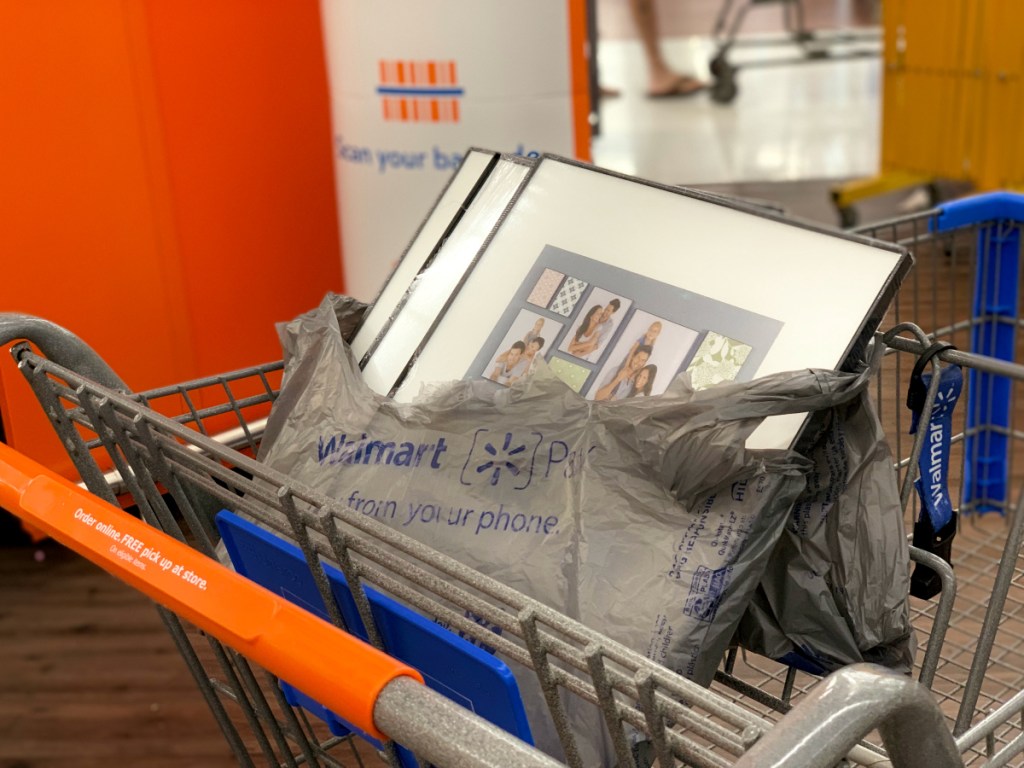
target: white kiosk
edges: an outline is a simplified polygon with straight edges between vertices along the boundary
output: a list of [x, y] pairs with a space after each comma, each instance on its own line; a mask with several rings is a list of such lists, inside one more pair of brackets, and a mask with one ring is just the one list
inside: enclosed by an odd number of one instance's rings
[[346, 293], [368, 302], [374, 298], [468, 148], [474, 146], [527, 155], [548, 152], [590, 160], [590, 142], [585, 0], [534, 0], [500, 1], [422, 0], [413, 4], [399, 0], [321, 0], [331, 101], [340, 225]]

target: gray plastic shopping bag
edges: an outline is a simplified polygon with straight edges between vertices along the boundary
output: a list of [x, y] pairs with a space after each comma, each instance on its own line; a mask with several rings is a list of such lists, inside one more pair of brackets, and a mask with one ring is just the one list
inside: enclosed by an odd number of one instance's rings
[[916, 644], [909, 615], [909, 552], [893, 459], [869, 394], [865, 391], [852, 401], [814, 415], [799, 448], [813, 463], [806, 487], [799, 497], [736, 636], [739, 645], [819, 675], [847, 664], [868, 661], [910, 672]]
[[[339, 331], [337, 312], [345, 300], [329, 296], [318, 308], [280, 329], [286, 354], [285, 381], [268, 423], [259, 458], [274, 468], [538, 600], [694, 680], [708, 685], [803, 487], [811, 464], [793, 451], [745, 449], [746, 438], [767, 416], [829, 408], [856, 396], [866, 383], [866, 376], [816, 371], [796, 372], [695, 392], [680, 378], [663, 396], [606, 403], [587, 402], [543, 367], [509, 388], [497, 389], [487, 381], [460, 381], [435, 385], [412, 404], [400, 404], [368, 390]], [[604, 739], [600, 717], [569, 712], [579, 734], [588, 745], [587, 765], [611, 765], [615, 760]], [[524, 686], [527, 709], [538, 744], [556, 755], [542, 701]]]

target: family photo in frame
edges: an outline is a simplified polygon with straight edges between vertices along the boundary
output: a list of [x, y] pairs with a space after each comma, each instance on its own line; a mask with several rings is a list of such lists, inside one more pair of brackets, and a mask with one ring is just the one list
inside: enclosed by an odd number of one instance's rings
[[[691, 380], [707, 385], [727, 380], [747, 380], [752, 376], [753, 366], [764, 356], [782, 326], [778, 321], [616, 268], [549, 245], [543, 249], [526, 281], [515, 294], [466, 375], [484, 377], [500, 385], [510, 385], [535, 367], [537, 358], [544, 360], [565, 383], [588, 400], [609, 401], [660, 395], [681, 372], [690, 372]], [[742, 349], [741, 364], [725, 367], [710, 351], [721, 348], [723, 340], [730, 340], [733, 349]], [[615, 292], [603, 286], [618, 286]]]
[[[657, 184], [546, 154], [527, 170], [501, 211], [493, 210], [494, 227], [457, 277], [441, 289], [416, 291], [418, 313], [399, 307], [380, 335], [381, 346], [396, 329], [415, 325], [415, 348], [404, 344], [388, 363], [395, 374], [390, 393], [398, 402], [411, 402], [425, 385], [460, 377], [481, 378], [503, 387], [515, 382], [540, 358], [579, 395], [596, 401], [658, 395], [680, 373], [687, 372], [695, 389], [805, 368], [841, 369], [868, 341], [912, 261], [905, 249], [784, 218], [691, 190]], [[748, 440], [748, 447], [790, 448], [804, 425], [803, 415], [770, 416]], [[527, 349], [524, 310], [548, 325], [542, 348]], [[639, 342], [650, 333], [654, 343]]]

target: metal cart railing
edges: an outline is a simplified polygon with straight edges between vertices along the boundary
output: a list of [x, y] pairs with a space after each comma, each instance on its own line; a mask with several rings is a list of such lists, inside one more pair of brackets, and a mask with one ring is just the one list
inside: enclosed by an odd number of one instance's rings
[[[188, 562], [183, 555], [168, 555], [172, 543], [206, 557], [204, 564], [186, 569], [213, 583], [216, 549], [213, 516], [218, 509], [229, 508], [300, 544], [321, 585], [326, 583], [321, 556], [339, 565], [351, 584], [382, 590], [535, 672], [563, 741], [566, 765], [582, 766], [560, 697], [566, 692], [600, 706], [614, 735], [620, 765], [633, 764], [632, 733], [649, 742], [664, 766], [677, 759], [694, 766], [744, 765], [740, 758], [769, 729], [769, 722], [743, 706], [674, 674], [552, 610], [332, 500], [307, 490], [245, 455], [256, 449], [257, 437], [246, 414], [276, 397], [277, 364], [131, 396], [65, 369], [21, 344], [14, 349], [21, 366], [96, 496], [106, 501], [98, 510], [86, 504], [96, 498], [73, 486], [74, 497], [57, 502], [53, 486], [67, 486], [45, 478], [40, 467], [0, 472], [10, 490], [1, 502], [65, 543], [114, 567], [115, 574], [141, 588], [139, 565], [146, 565], [147, 549], [178, 565]], [[266, 644], [254, 627], [228, 628], [225, 646], [217, 640], [218, 610], [234, 615], [244, 602], [224, 593], [196, 607], [178, 596], [161, 615], [241, 764], [340, 764], [332, 752], [344, 741], [321, 731], [318, 723], [286, 704], [272, 670], [296, 683], [292, 652], [304, 659], [312, 652], [308, 645]], [[364, 732], [388, 734], [436, 765], [532, 764], [508, 755], [491, 764], [472, 729], [455, 716], [443, 728], [414, 705], [393, 715], [403, 722], [387, 727], [377, 705], [361, 704], [374, 715]], [[233, 447], [206, 436], [207, 424], [229, 414], [238, 420]], [[224, 403], [198, 408], [192, 404], [213, 385], [222, 388]], [[118, 493], [135, 503], [144, 523], [133, 520], [113, 507]], [[97, 520], [84, 530], [110, 549], [82, 543], [79, 508]], [[185, 413], [174, 419], [157, 413], [168, 397], [188, 404]], [[880, 756], [868, 747], [847, 745], [859, 762], [876, 763]], [[46, 329], [33, 320], [31, 334], [39, 346], [61, 354], [46, 338]], [[17, 468], [18, 456], [7, 449], [0, 461]], [[105, 473], [96, 459], [110, 458], [116, 470]], [[202, 608], [212, 615], [212, 626], [199, 620]], [[166, 532], [170, 538], [158, 540], [148, 525]], [[888, 673], [864, 671], [874, 679], [889, 679]], [[254, 380], [264, 389], [261, 395], [249, 394]], [[374, 622], [364, 604], [363, 618], [368, 628]], [[187, 594], [207, 598], [213, 593], [206, 589]], [[383, 753], [397, 763], [392, 744]], [[159, 601], [166, 593], [145, 590]], [[523, 746], [523, 754], [545, 762]], [[450, 740], [453, 729], [466, 739]], [[356, 725], [367, 721], [346, 715]]]
[[[272, 364], [135, 395], [72, 337], [38, 321], [8, 316], [0, 325], [3, 339], [32, 339], [12, 351], [94, 497], [119, 534], [130, 529], [115, 504], [133, 506], [144, 522], [205, 559], [200, 567], [212, 574], [218, 554], [214, 514], [226, 507], [299, 544], [315, 576], [333, 624], [344, 624], [329, 593], [322, 559], [341, 567], [368, 628], [374, 625], [364, 588], [382, 591], [479, 643], [486, 643], [536, 679], [562, 740], [565, 765], [583, 765], [566, 719], [567, 696], [598, 706], [612, 736], [619, 765], [633, 765], [640, 744], [647, 744], [662, 766], [832, 765], [843, 755], [859, 765], [960, 765], [1007, 765], [1024, 750], [1024, 643], [1017, 622], [1024, 622], [1024, 594], [1017, 583], [1017, 556], [1024, 531], [1014, 460], [1016, 389], [1024, 380], [1024, 367], [997, 357], [1004, 349], [963, 350], [1001, 336], [1003, 326], [1017, 327], [1016, 308], [992, 321], [962, 289], [1005, 286], [1017, 223], [1007, 216], [1015, 197], [983, 211], [952, 208], [877, 225], [871, 233], [912, 247], [918, 263], [885, 325], [895, 330], [875, 339], [891, 351], [878, 381], [877, 398], [895, 455], [913, 457], [922, 444], [905, 436], [907, 418], [900, 407], [910, 367], [938, 335], [958, 345], [931, 358], [930, 367], [959, 364], [969, 373], [956, 444], [959, 462], [953, 481], [964, 522], [954, 548], [953, 571], [931, 554], [912, 549], [913, 558], [941, 572], [944, 591], [930, 602], [913, 600], [916, 628], [924, 641], [916, 681], [858, 665], [822, 680], [740, 651], [731, 653], [711, 690], [705, 690], [593, 631], [256, 462], [260, 426], [280, 388], [282, 364]], [[240, 764], [343, 765], [342, 738], [328, 732], [318, 719], [288, 704], [277, 681], [297, 675], [288, 657], [303, 649], [251, 649], [258, 632], [250, 625], [218, 640], [217, 614], [233, 603], [177, 601], [161, 614]], [[370, 721], [345, 714], [362, 731], [396, 739], [437, 766], [545, 764], [551, 760], [512, 740], [485, 749], [494, 730], [450, 706], [404, 707], [408, 677], [399, 680], [400, 694], [369, 705]], [[28, 515], [58, 539], [78, 548], [74, 511], [90, 509], [77, 490], [4, 451], [0, 456], [4, 506]], [[916, 463], [907, 458], [899, 463], [908, 515], [916, 515], [912, 484]], [[146, 591], [137, 563], [109, 554], [116, 573]], [[347, 714], [346, 695], [330, 698], [324, 672], [316, 696]], [[906, 316], [935, 331], [931, 336], [903, 323]], [[158, 533], [147, 528], [132, 539], [150, 543]], [[394, 745], [386, 741], [382, 755], [397, 762]], [[839, 705], [842, 716], [822, 718]]]
[[[1024, 218], [1024, 197], [996, 192], [951, 203], [936, 209], [862, 227], [857, 233], [902, 244], [913, 252], [916, 262], [882, 326], [903, 331], [887, 338], [891, 348], [878, 378], [875, 397], [885, 430], [898, 463], [909, 529], [921, 510], [912, 487], [917, 463], [910, 458], [921, 450], [909, 434], [910, 416], [904, 401], [915, 358], [938, 339], [956, 346], [936, 356], [942, 363], [963, 365], [966, 391], [954, 414], [951, 494], [960, 509], [960, 527], [953, 548], [954, 573], [944, 574], [943, 593], [931, 602], [911, 598], [913, 621], [921, 647], [916, 677], [931, 690], [946, 717], [967, 766], [1020, 764], [1024, 741], [1020, 718], [1024, 705], [1024, 594], [1021, 590], [1019, 552], [1024, 532], [1024, 515], [1020, 514], [1022, 467], [1020, 457], [1022, 403], [1020, 354], [1021, 228]], [[720, 678], [745, 692], [733, 694], [735, 699], [750, 702], [754, 691], [763, 705], [759, 713], [774, 720], [819, 683], [815, 677], [741, 652], [731, 655]], [[917, 337], [903, 325], [911, 320], [931, 332]], [[912, 548], [912, 557], [919, 561], [932, 557]]]
[[[742, 68], [789, 66], [805, 63], [879, 57], [881, 36], [877, 30], [851, 30], [813, 31], [806, 25], [803, 0], [725, 0], [716, 19], [712, 34], [717, 48], [708, 65], [713, 78], [709, 94], [715, 102], [726, 104], [734, 100], [738, 92], [737, 76]], [[775, 38], [744, 38], [739, 36], [747, 13], [756, 6], [779, 5], [782, 11], [786, 35]], [[734, 48], [782, 47], [783, 55], [744, 60], [741, 64], [730, 60], [730, 53]], [[796, 53], [787, 53], [795, 46]]]

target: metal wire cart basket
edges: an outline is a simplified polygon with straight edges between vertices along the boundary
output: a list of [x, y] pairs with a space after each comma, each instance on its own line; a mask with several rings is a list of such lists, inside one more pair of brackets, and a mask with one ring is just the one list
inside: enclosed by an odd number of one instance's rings
[[[0, 503], [164, 604], [162, 617], [240, 765], [350, 765], [353, 741], [367, 741], [394, 765], [561, 765], [530, 746], [513, 695], [506, 702], [491, 690], [480, 697], [452, 692], [443, 677], [484, 646], [532, 673], [550, 710], [570, 766], [584, 765], [566, 720], [566, 700], [576, 696], [601, 708], [620, 765], [757, 766], [854, 764], [908, 766], [1021, 765], [1024, 742], [1024, 598], [1018, 575], [1018, 554], [1024, 533], [1016, 444], [1024, 433], [1015, 422], [1024, 367], [1016, 364], [1023, 197], [997, 193], [860, 230], [911, 248], [917, 264], [876, 338], [888, 352], [874, 394], [897, 464], [909, 531], [919, 514], [914, 484], [927, 430], [911, 438], [904, 399], [916, 362], [938, 375], [946, 365], [963, 368], [966, 390], [954, 415], [952, 494], [961, 514], [950, 567], [934, 554], [912, 546], [912, 558], [937, 573], [936, 596], [910, 600], [921, 649], [912, 680], [863, 664], [822, 679], [736, 649], [728, 655], [708, 691], [593, 631], [335, 501], [307, 489], [254, 460], [263, 424], [282, 382], [280, 362], [135, 395], [72, 335], [36, 319], [7, 315], [0, 322], [0, 340], [27, 339], [12, 351], [90, 491], [47, 477], [47, 471], [0, 445]], [[222, 568], [223, 509], [259, 523], [266, 545], [300, 565], [275, 596]], [[436, 671], [421, 669], [395, 633], [396, 622], [416, 628], [418, 643], [456, 649], [461, 661], [442, 661]], [[934, 405], [940, 377], [934, 374], [922, 400], [925, 420]], [[142, 524], [119, 509], [135, 507]], [[475, 714], [449, 700], [472, 703]]]

